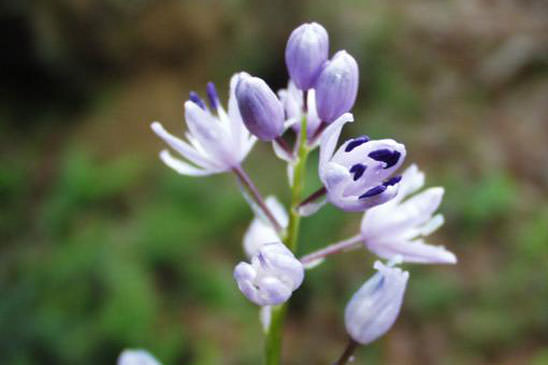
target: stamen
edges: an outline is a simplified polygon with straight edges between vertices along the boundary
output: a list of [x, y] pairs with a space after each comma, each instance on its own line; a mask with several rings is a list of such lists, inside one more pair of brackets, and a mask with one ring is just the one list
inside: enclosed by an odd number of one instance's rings
[[372, 196], [380, 194], [386, 190], [386, 186], [382, 185], [378, 185], [371, 189], [370, 189], [360, 196], [359, 195], [359, 199], [372, 197]]
[[208, 82], [206, 89], [209, 102], [210, 105], [213, 110], [216, 110], [219, 104], [219, 98], [217, 93], [216, 88], [213, 82]]
[[384, 182], [383, 183], [384, 186], [391, 186], [396, 184], [400, 182], [402, 178], [402, 176], [401, 175], [397, 175]]
[[206, 106], [204, 102], [196, 92], [192, 91], [189, 94], [189, 96], [190, 100], [200, 107], [201, 109], [206, 110]]
[[370, 140], [368, 136], [365, 135], [354, 139], [346, 145], [345, 152], [349, 152], [353, 150], [355, 148], [359, 146], [364, 143], [368, 142]]
[[355, 181], [359, 179], [363, 174], [367, 168], [367, 166], [359, 163], [352, 166], [349, 171], [354, 174], [353, 180]]
[[395, 165], [398, 161], [401, 155], [398, 151], [392, 151], [388, 149], [379, 149], [368, 154], [368, 156], [372, 158], [377, 161], [381, 161], [386, 163], [387, 164], [384, 168], [386, 169], [391, 167]]

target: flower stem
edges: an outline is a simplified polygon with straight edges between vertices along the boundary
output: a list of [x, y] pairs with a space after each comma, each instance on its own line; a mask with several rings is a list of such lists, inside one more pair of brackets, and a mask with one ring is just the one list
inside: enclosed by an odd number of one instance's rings
[[247, 174], [242, 168], [241, 166], [233, 167], [233, 171], [237, 176], [239, 180], [244, 187], [250, 194], [250, 195], [253, 200], [259, 207], [263, 212], [267, 219], [269, 220], [273, 227], [277, 232], [281, 232], [283, 229], [270, 210], [266, 204], [262, 196], [257, 188], [251, 179]]
[[353, 354], [359, 345], [357, 342], [350, 338], [349, 339], [348, 344], [340, 358], [332, 365], [345, 365], [351, 358]]
[[305, 265], [330, 255], [335, 254], [353, 247], [362, 241], [363, 238], [359, 235], [354, 236], [342, 241], [331, 244], [319, 250], [313, 252], [304, 256], [300, 259], [301, 263]]
[[[287, 233], [283, 240], [286, 245], [292, 252], [296, 252], [298, 245], [298, 238], [300, 222], [300, 216], [298, 212], [298, 207], [302, 199], [301, 195], [304, 187], [306, 171], [306, 162], [309, 151], [306, 141], [307, 135], [307, 124], [306, 115], [303, 115], [300, 128], [298, 153], [294, 168], [293, 182], [291, 188], [291, 200], [289, 224]], [[279, 365], [281, 359], [283, 326], [285, 315], [287, 311], [288, 302], [272, 308], [271, 319], [270, 325], [266, 335], [265, 350], [265, 363], [268, 365]]]

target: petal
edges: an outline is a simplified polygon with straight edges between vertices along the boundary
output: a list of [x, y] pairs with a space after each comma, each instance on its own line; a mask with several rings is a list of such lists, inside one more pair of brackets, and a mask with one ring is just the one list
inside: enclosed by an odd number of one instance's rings
[[393, 201], [400, 201], [404, 199], [404, 198], [420, 189], [424, 185], [425, 177], [423, 172], [419, 170], [417, 164], [411, 164], [402, 174], [402, 179], [401, 179], [399, 192], [397, 196]]
[[351, 113], [345, 113], [327, 127], [322, 134], [320, 145], [320, 152], [319, 165], [320, 175], [322, 175], [322, 171], [328, 160], [332, 157], [336, 147], [336, 145], [343, 127], [346, 123], [355, 121]]
[[284, 228], [288, 226], [289, 218], [286, 210], [284, 207], [275, 196], [268, 196], [265, 200], [266, 205], [271, 211], [274, 216], [280, 224]]
[[171, 147], [191, 162], [201, 167], [206, 168], [212, 168], [216, 166], [210, 161], [208, 157], [204, 155], [199, 152], [194, 148], [182, 140], [174, 136], [165, 130], [162, 125], [158, 122], [153, 122], [151, 125], [151, 129]]
[[222, 172], [222, 170], [214, 169], [200, 169], [192, 166], [172, 156], [168, 150], [162, 150], [159, 155], [160, 159], [168, 166], [180, 174], [184, 175], [193, 176], [205, 176], [217, 173]]
[[370, 251], [382, 258], [386, 259], [390, 259], [397, 255], [401, 255], [404, 262], [434, 264], [455, 264], [457, 260], [454, 254], [446, 249], [442, 246], [438, 246], [427, 244], [422, 240], [415, 240], [411, 241], [403, 240], [398, 241], [382, 241], [378, 242], [372, 241], [366, 241], [366, 245]]
[[136, 349], [126, 349], [119, 356], [117, 361], [117, 365], [160, 365], [160, 363], [148, 352], [144, 350]]

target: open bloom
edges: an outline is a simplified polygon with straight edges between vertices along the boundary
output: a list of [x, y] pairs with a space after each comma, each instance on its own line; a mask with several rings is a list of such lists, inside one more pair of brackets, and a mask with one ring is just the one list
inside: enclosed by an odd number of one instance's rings
[[[295, 131], [299, 131], [301, 126], [300, 122], [304, 114], [303, 101], [304, 92], [298, 89], [293, 81], [290, 80], [286, 89], [282, 89], [277, 92], [284, 107], [286, 120], [286, 124], [290, 124]], [[307, 95], [307, 110], [306, 114], [307, 120], [307, 135], [309, 139], [311, 138], [318, 128], [321, 122], [316, 111], [315, 90], [313, 89], [309, 89]]]
[[161, 365], [151, 354], [144, 350], [134, 349], [128, 350], [123, 351], [118, 358], [117, 365]]
[[398, 268], [385, 265], [379, 261], [375, 261], [374, 268], [378, 271], [375, 275], [365, 282], [365, 284], [355, 293], [346, 307], [345, 312], [345, 327], [350, 336], [357, 342], [361, 344], [368, 344], [374, 341], [383, 335], [390, 329], [397, 318], [400, 310], [409, 275], [409, 273]]
[[173, 156], [168, 150], [164, 150], [160, 153], [160, 157], [164, 163], [182, 175], [203, 176], [228, 171], [239, 165], [246, 157], [256, 140], [249, 132], [243, 123], [235, 96], [236, 85], [244, 73], [233, 75], [230, 82], [230, 93], [227, 114], [220, 104], [217, 93], [213, 84], [209, 83], [207, 89], [207, 95], [211, 109], [208, 109], [202, 99], [195, 93], [191, 92], [189, 100], [184, 103], [185, 118], [189, 130], [186, 134], [187, 142], [167, 132], [159, 122], [154, 122], [151, 126], [152, 130], [172, 148], [182, 156], [187, 162]]
[[[244, 235], [243, 240], [243, 246], [246, 254], [250, 259], [254, 256], [258, 254], [259, 249], [268, 242], [275, 242], [279, 240], [279, 236], [278, 235], [270, 223], [259, 217], [255, 216]], [[282, 228], [286, 228], [288, 224], [288, 215], [281, 203], [273, 196], [269, 196], [265, 200], [266, 205], [272, 213], [275, 219], [278, 221]]]
[[261, 306], [282, 304], [289, 299], [293, 291], [297, 289], [301, 284], [304, 278], [304, 268], [301, 263], [284, 244], [279, 242], [265, 244], [260, 247], [256, 255], [252, 257], [251, 264], [244, 262], [240, 262], [235, 268], [233, 274], [239, 288], [246, 297], [253, 302]]
[[344, 211], [361, 211], [386, 202], [394, 197], [397, 193], [401, 176], [390, 177], [402, 164], [406, 154], [405, 146], [391, 139], [371, 140], [365, 136], [348, 140], [341, 145], [335, 153], [337, 142], [344, 124], [353, 121], [353, 115], [346, 112], [323, 132], [320, 145], [319, 175], [327, 192], [327, 200]]
[[403, 172], [398, 194], [391, 201], [368, 210], [364, 215], [361, 227], [362, 236], [367, 247], [373, 252], [382, 258], [389, 259], [399, 255], [407, 262], [428, 263], [457, 263], [456, 256], [443, 247], [426, 244], [421, 237], [427, 236], [441, 226], [444, 221], [442, 214], [433, 215], [441, 203], [444, 191], [442, 187], [433, 187], [407, 198], [421, 188], [424, 184], [424, 174], [413, 164]]

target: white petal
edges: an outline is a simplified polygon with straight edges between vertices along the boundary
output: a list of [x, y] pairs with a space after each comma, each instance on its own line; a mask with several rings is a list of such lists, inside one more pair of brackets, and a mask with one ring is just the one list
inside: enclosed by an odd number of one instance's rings
[[417, 164], [411, 164], [402, 174], [402, 178], [400, 184], [400, 189], [398, 194], [394, 200], [394, 202], [402, 200], [409, 195], [415, 192], [423, 186], [425, 181], [425, 177], [423, 172], [419, 170]]
[[208, 168], [214, 167], [214, 164], [205, 156], [189, 145], [187, 143], [167, 132], [159, 122], [153, 122], [151, 125], [151, 129], [171, 147], [191, 162], [201, 167]]
[[275, 138], [272, 142], [273, 149], [276, 156], [281, 159], [287, 162], [291, 162], [295, 160], [295, 159], [294, 155], [293, 155], [287, 151], [280, 145], [276, 139]]
[[127, 349], [122, 352], [118, 358], [117, 365], [161, 365], [151, 354], [144, 350], [136, 349]]
[[215, 173], [222, 172], [219, 170], [207, 169], [200, 169], [192, 166], [186, 163], [181, 160], [174, 157], [170, 154], [168, 150], [162, 150], [159, 155], [160, 159], [168, 166], [173, 169], [177, 172], [184, 175], [193, 176], [203, 176], [210, 175]]
[[341, 132], [344, 125], [349, 122], [353, 122], [353, 115], [350, 113], [345, 113], [327, 127], [322, 134], [320, 145], [320, 156], [319, 163], [320, 175], [322, 174], [321, 172], [325, 165], [332, 156], [335, 150], [337, 142], [339, 138]]
[[313, 201], [303, 205], [299, 206], [298, 211], [299, 215], [305, 217], [311, 216], [321, 209], [327, 202], [327, 201], [326, 197], [322, 198], [318, 201]]
[[447, 250], [442, 246], [436, 246], [427, 244], [422, 240], [416, 240], [410, 241], [403, 240], [399, 241], [382, 241], [378, 242], [370, 241], [366, 241], [367, 248], [380, 257], [386, 259], [390, 259], [397, 255], [401, 255], [404, 262], [431, 264], [455, 264], [457, 260], [454, 254]]

